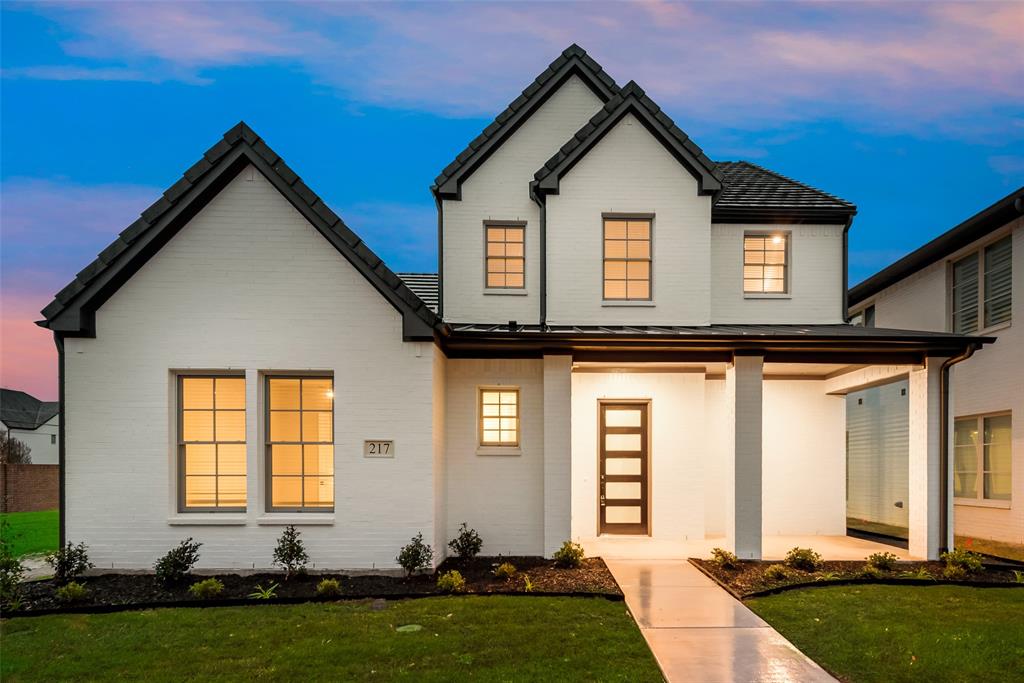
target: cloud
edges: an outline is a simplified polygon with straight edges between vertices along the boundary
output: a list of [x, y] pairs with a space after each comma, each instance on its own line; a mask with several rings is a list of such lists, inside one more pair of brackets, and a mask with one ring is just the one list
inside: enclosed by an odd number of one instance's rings
[[134, 69], [115, 67], [88, 67], [65, 65], [43, 65], [39, 66], [4, 68], [1, 73], [3, 78], [21, 78], [37, 80], [68, 81], [83, 81], [160, 82], [159, 78]]
[[988, 164], [994, 171], [1000, 175], [1005, 176], [1007, 181], [1019, 185], [1024, 183], [1024, 156], [1012, 155], [995, 155], [988, 158]]

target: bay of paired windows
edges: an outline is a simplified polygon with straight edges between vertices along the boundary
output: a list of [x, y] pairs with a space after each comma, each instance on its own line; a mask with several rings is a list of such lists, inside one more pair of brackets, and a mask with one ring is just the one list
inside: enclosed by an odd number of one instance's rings
[[268, 412], [266, 442], [269, 486], [269, 509], [274, 511], [306, 509], [328, 511], [334, 507], [333, 379], [322, 377], [267, 377], [267, 400]]
[[244, 509], [246, 505], [246, 441], [245, 378], [228, 376], [181, 376], [179, 380], [179, 417], [178, 421], [179, 465], [181, 475], [180, 507], [185, 510], [206, 509]]
[[955, 262], [952, 267], [951, 298], [951, 326], [954, 333], [968, 334], [1011, 320], [1012, 304], [1012, 239], [1008, 236]]

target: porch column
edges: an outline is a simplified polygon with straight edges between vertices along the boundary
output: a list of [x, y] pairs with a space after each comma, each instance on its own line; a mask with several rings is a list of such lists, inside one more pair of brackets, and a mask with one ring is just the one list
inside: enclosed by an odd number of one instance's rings
[[909, 374], [909, 430], [909, 489], [908, 493], [909, 517], [909, 553], [912, 557], [936, 560], [941, 544], [939, 525], [940, 517], [940, 488], [947, 476], [939, 469], [940, 449], [940, 439], [950, 436], [940, 434], [940, 414], [941, 408], [940, 381], [941, 365], [945, 359], [929, 357], [924, 366], [911, 370]]
[[571, 373], [572, 355], [544, 355], [543, 360], [544, 428], [543, 502], [544, 512], [544, 555], [549, 556], [570, 538], [571, 530]]
[[728, 543], [741, 559], [760, 559], [762, 554], [762, 429], [763, 355], [736, 355], [732, 364], [726, 371], [726, 391], [729, 415], [727, 439], [731, 442], [731, 456], [727, 469], [732, 475], [727, 490], [726, 534]]

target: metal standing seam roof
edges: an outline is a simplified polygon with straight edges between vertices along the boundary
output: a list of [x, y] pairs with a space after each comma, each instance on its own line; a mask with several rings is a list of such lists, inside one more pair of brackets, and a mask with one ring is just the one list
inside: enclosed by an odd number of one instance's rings
[[406, 286], [424, 302], [430, 309], [436, 313], [438, 308], [439, 288], [439, 279], [437, 273], [420, 273], [400, 272], [396, 275], [402, 279]]
[[16, 429], [35, 430], [56, 416], [59, 411], [59, 402], [44, 402], [25, 392], [3, 388], [0, 391], [0, 420], [9, 428]]

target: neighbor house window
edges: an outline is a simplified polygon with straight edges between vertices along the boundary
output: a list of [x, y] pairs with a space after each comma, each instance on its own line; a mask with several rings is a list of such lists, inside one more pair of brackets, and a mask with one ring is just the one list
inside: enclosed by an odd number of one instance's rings
[[873, 304], [854, 314], [850, 319], [850, 323], [855, 326], [868, 327], [872, 328], [875, 327], [875, 307]]
[[245, 378], [229, 376], [178, 376], [179, 411], [178, 430], [180, 486], [179, 502], [181, 510], [244, 510], [246, 506], [246, 439]]
[[479, 442], [481, 446], [515, 447], [519, 445], [519, 390], [514, 388], [480, 389], [480, 405]]
[[1009, 501], [1011, 497], [1011, 471], [1012, 451], [1011, 416], [1006, 414], [956, 418], [954, 428], [954, 494], [956, 498], [1004, 501]]
[[651, 220], [647, 218], [606, 218], [604, 220], [604, 266], [603, 299], [608, 300], [651, 300]]
[[328, 377], [267, 377], [267, 399], [268, 413], [266, 431], [269, 507], [273, 511], [331, 511], [334, 505], [334, 449], [333, 440], [334, 400], [333, 379]]
[[486, 287], [496, 289], [522, 289], [525, 285], [525, 254], [524, 250], [525, 224], [511, 224], [485, 223], [486, 241]]
[[952, 330], [957, 333], [967, 334], [1011, 320], [1012, 291], [1012, 239], [1008, 236], [982, 249], [953, 263], [952, 269], [951, 298]]
[[787, 293], [787, 269], [788, 235], [784, 233], [775, 234], [750, 234], [744, 236], [743, 284], [745, 293]]

